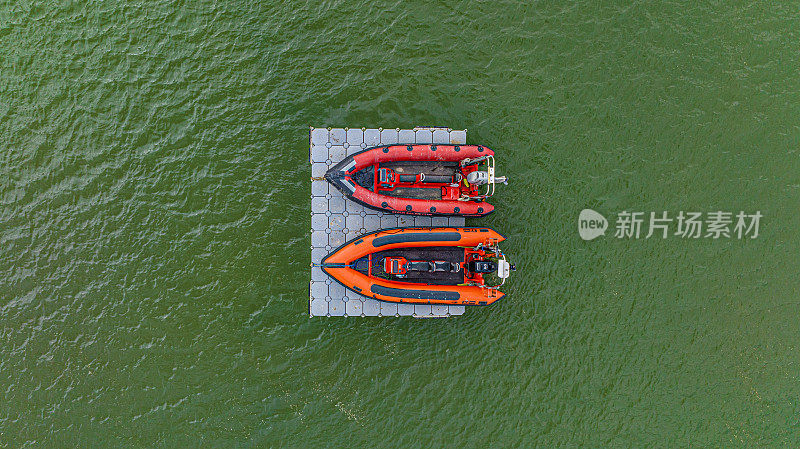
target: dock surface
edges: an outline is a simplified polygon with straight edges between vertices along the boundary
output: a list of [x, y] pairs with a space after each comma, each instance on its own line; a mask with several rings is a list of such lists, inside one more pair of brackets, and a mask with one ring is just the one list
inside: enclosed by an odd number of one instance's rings
[[[412, 129], [352, 128], [312, 128], [310, 130], [310, 143], [309, 160], [311, 164], [311, 263], [318, 264], [333, 249], [362, 234], [385, 228], [423, 226], [464, 226], [466, 220], [462, 217], [436, 217], [399, 215], [372, 210], [345, 198], [342, 193], [321, 178], [329, 168], [349, 155], [373, 146], [402, 143], [441, 143], [466, 144], [466, 130], [420, 127]], [[446, 317], [463, 314], [466, 306], [400, 304], [380, 301], [361, 295], [344, 287], [331, 278], [318, 267], [311, 267], [309, 311], [310, 316], [409, 316], [420, 318], [431, 318]]]

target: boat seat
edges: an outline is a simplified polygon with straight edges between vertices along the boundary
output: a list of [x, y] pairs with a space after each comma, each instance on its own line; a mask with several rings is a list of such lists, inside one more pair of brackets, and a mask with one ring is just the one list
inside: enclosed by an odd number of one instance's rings
[[453, 176], [447, 175], [425, 175], [421, 182], [428, 183], [432, 183], [447, 184], [453, 182]]
[[417, 175], [411, 174], [400, 174], [399, 177], [399, 182], [404, 183], [415, 183], [417, 180]]
[[421, 261], [413, 261], [408, 263], [407, 270], [414, 271], [433, 271], [431, 262]]
[[408, 263], [407, 270], [411, 271], [434, 272], [446, 272], [455, 273], [460, 272], [461, 269], [460, 264], [443, 261], [435, 261], [431, 262], [423, 261], [413, 261]]
[[433, 271], [438, 272], [456, 272], [460, 271], [460, 264], [452, 263], [444, 261], [434, 261], [433, 264]]

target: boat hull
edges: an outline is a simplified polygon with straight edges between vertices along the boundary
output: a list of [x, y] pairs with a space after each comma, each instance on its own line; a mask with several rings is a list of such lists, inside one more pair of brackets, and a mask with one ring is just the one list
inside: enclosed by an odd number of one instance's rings
[[381, 193], [377, 188], [368, 189], [355, 181], [355, 175], [363, 169], [373, 166], [401, 161], [409, 163], [426, 163], [441, 166], [452, 166], [467, 158], [473, 159], [483, 156], [493, 156], [494, 152], [485, 146], [475, 145], [431, 144], [396, 144], [369, 148], [349, 156], [334, 166], [326, 173], [325, 178], [349, 199], [372, 209], [395, 213], [415, 215], [479, 217], [493, 212], [494, 207], [484, 200], [479, 201], [437, 198], [419, 198]]
[[495, 288], [475, 285], [435, 285], [413, 282], [403, 282], [375, 277], [356, 270], [352, 265], [358, 260], [376, 253], [405, 248], [467, 247], [471, 248], [480, 244], [494, 245], [506, 238], [490, 228], [430, 228], [418, 227], [386, 229], [360, 236], [346, 243], [324, 258], [322, 262], [322, 270], [345, 287], [358, 293], [378, 300], [398, 303], [464, 305], [488, 305], [502, 298], [504, 294]]

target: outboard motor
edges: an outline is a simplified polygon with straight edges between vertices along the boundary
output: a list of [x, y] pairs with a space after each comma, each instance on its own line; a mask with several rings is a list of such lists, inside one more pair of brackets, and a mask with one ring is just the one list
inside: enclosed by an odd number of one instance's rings
[[467, 174], [466, 179], [469, 184], [476, 185], [486, 185], [489, 181], [489, 176], [488, 172], [482, 171], [474, 171]]
[[485, 171], [480, 169], [466, 173], [465, 180], [470, 186], [487, 186], [486, 192], [481, 194], [476, 197], [475, 193], [471, 194], [472, 199], [478, 198], [482, 199], [493, 195], [495, 186], [497, 183], [507, 184], [507, 178], [503, 176], [496, 176], [495, 171], [494, 156], [483, 156], [475, 159], [466, 159], [460, 162], [461, 167], [475, 165], [486, 160]]

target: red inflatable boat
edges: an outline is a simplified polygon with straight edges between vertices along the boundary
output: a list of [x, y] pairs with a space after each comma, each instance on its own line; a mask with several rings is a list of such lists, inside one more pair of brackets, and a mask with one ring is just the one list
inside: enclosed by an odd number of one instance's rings
[[485, 200], [494, 193], [495, 183], [506, 183], [506, 177], [495, 177], [494, 152], [485, 146], [477, 145], [433, 144], [396, 144], [369, 148], [347, 157], [333, 167], [325, 174], [325, 178], [350, 199], [370, 208], [397, 213], [424, 215], [454, 215], [476, 217], [490, 214], [495, 208]]

